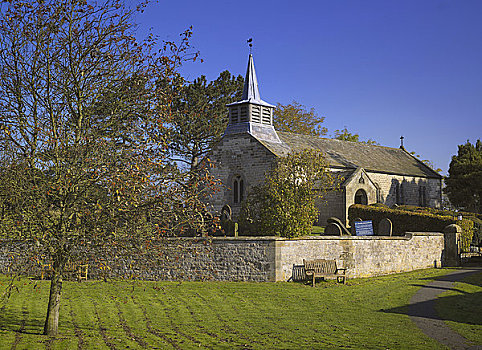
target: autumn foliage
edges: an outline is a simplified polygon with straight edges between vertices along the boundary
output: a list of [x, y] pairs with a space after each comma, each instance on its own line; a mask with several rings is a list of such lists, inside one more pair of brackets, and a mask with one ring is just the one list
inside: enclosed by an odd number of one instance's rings
[[[117, 239], [138, 242], [132, 246], [145, 246], [145, 240], [187, 232], [201, 234], [205, 231], [207, 214], [202, 196], [216, 184], [208, 175], [207, 163], [194, 172], [180, 169], [168, 159], [169, 127], [172, 123], [170, 105], [182, 79], [177, 70], [184, 61], [198, 57], [189, 46], [190, 30], [182, 33], [179, 42], [158, 43], [153, 35], [141, 42], [135, 38], [133, 17], [145, 4], [133, 9], [116, 0], [98, 3], [87, 1], [39, 1], [13, 1], [0, 5], [0, 205], [1, 209], [0, 238], [13, 238], [31, 242], [28, 261], [33, 262], [41, 260], [50, 263], [53, 269], [50, 298], [44, 333], [54, 336], [57, 332], [62, 280], [66, 265], [84, 260], [82, 253], [91, 246], [108, 250]], [[20, 273], [27, 266], [23, 264], [11, 265]]]

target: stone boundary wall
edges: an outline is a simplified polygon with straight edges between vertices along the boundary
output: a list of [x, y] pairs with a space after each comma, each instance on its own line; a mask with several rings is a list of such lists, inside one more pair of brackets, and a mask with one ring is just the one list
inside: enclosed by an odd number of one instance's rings
[[[287, 281], [292, 277], [293, 266], [302, 265], [304, 259], [324, 258], [337, 260], [339, 267], [347, 267], [347, 277], [366, 277], [440, 266], [444, 247], [444, 236], [440, 233], [408, 233], [404, 236], [390, 237], [324, 236], [292, 240], [273, 237], [245, 237], [183, 238], [170, 238], [150, 243], [148, 248], [134, 248], [120, 245], [107, 251], [95, 250], [89, 256], [89, 279], [114, 278], [131, 278], [151, 280], [207, 280], [230, 281]], [[15, 262], [24, 264], [26, 260], [21, 256], [26, 242], [12, 241], [0, 241], [0, 273], [8, 273], [10, 265]], [[34, 275], [40, 273], [40, 264], [33, 262], [28, 272]]]
[[444, 235], [440, 233], [408, 233], [404, 236], [389, 237], [385, 236], [341, 236], [337, 237], [327, 236], [315, 237], [311, 239], [287, 240], [277, 240], [276, 263], [276, 281], [288, 280], [292, 275], [293, 266], [299, 266], [303, 264], [303, 259], [314, 259], [318, 258], [336, 260], [338, 266], [347, 268], [346, 273], [348, 277], [367, 277], [441, 266], [442, 257], [444, 246]]

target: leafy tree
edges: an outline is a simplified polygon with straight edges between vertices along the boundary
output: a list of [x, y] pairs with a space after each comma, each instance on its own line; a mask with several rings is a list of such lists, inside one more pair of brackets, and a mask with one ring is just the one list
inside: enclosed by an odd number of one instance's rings
[[117, 239], [130, 242], [132, 249], [142, 246], [144, 241], [165, 232], [177, 232], [191, 228], [202, 228], [204, 207], [199, 195], [213, 183], [200, 172], [195, 175], [184, 173], [167, 161], [165, 121], [169, 117], [168, 102], [172, 100], [171, 90], [159, 88], [158, 80], [180, 81], [176, 69], [190, 54], [189, 44], [190, 30], [184, 32], [180, 43], [165, 43], [163, 50], [155, 55], [150, 54], [157, 44], [151, 39], [141, 44], [135, 40], [133, 17], [136, 11], [128, 8], [119, 0], [105, 2], [34, 0], [29, 2], [11, 1], [0, 6], [0, 206], [2, 210], [0, 233], [1, 238], [14, 238], [26, 242], [25, 258], [14, 267], [19, 274], [32, 261], [44, 258], [52, 262], [53, 268], [44, 334], [57, 335], [62, 284], [67, 264], [82, 261], [90, 248], [111, 249]]
[[284, 105], [278, 103], [273, 114], [274, 125], [276, 130], [294, 133], [317, 136], [320, 137], [326, 135], [327, 131], [327, 128], [321, 126], [325, 118], [318, 116], [312, 107], [308, 112], [307, 107], [295, 101], [294, 101], [290, 104]]
[[170, 141], [169, 146], [172, 159], [186, 164], [194, 171], [199, 165], [202, 158], [210, 151], [212, 147], [222, 136], [228, 122], [226, 104], [233, 102], [241, 98], [244, 81], [241, 75], [235, 77], [228, 71], [223, 71], [217, 79], [208, 83], [205, 76], [201, 76], [189, 84], [184, 85], [172, 103], [173, 117], [168, 126], [170, 134]]
[[305, 235], [311, 233], [312, 226], [317, 217], [316, 200], [321, 199], [326, 191], [334, 188], [334, 175], [328, 169], [328, 165], [323, 155], [319, 152], [311, 150], [305, 150], [298, 153], [293, 153], [283, 158], [279, 158], [276, 165], [267, 175], [264, 183], [251, 191], [243, 207], [240, 219], [242, 225], [251, 227], [246, 223], [251, 223], [254, 228], [269, 235], [277, 235], [283, 237], [293, 237]]
[[340, 140], [354, 142], [359, 142], [368, 144], [372, 145], [376, 145], [379, 143], [371, 139], [366, 140], [368, 141], [361, 141], [359, 138], [359, 134], [354, 134], [348, 131], [346, 127], [343, 128], [345, 129], [339, 130], [335, 130], [334, 134], [334, 138]]
[[460, 209], [477, 213], [482, 213], [482, 142], [478, 139], [474, 146], [468, 141], [464, 144], [458, 146], [458, 153], [452, 157], [448, 171], [449, 175], [445, 180], [446, 186], [445, 191], [453, 205]]
[[440, 168], [435, 168], [435, 164], [431, 161], [426, 159], [420, 159], [421, 157], [420, 155], [413, 151], [412, 151], [408, 153], [410, 153], [410, 154], [417, 158], [423, 163], [431, 169], [439, 173], [443, 170]]

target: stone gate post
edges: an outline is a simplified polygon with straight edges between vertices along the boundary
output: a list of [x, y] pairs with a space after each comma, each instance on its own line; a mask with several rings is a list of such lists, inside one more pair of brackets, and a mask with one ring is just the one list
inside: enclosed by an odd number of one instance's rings
[[461, 258], [460, 260], [461, 246], [461, 238], [462, 228], [456, 224], [452, 224], [444, 227], [444, 240], [443, 263], [444, 266], [460, 266]]

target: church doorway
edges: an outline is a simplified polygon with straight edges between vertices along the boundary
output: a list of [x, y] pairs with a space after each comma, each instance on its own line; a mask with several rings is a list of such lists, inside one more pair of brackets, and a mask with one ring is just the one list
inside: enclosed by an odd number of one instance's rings
[[355, 193], [355, 204], [360, 204], [367, 205], [368, 203], [367, 195], [365, 191], [366, 190], [360, 189]]

